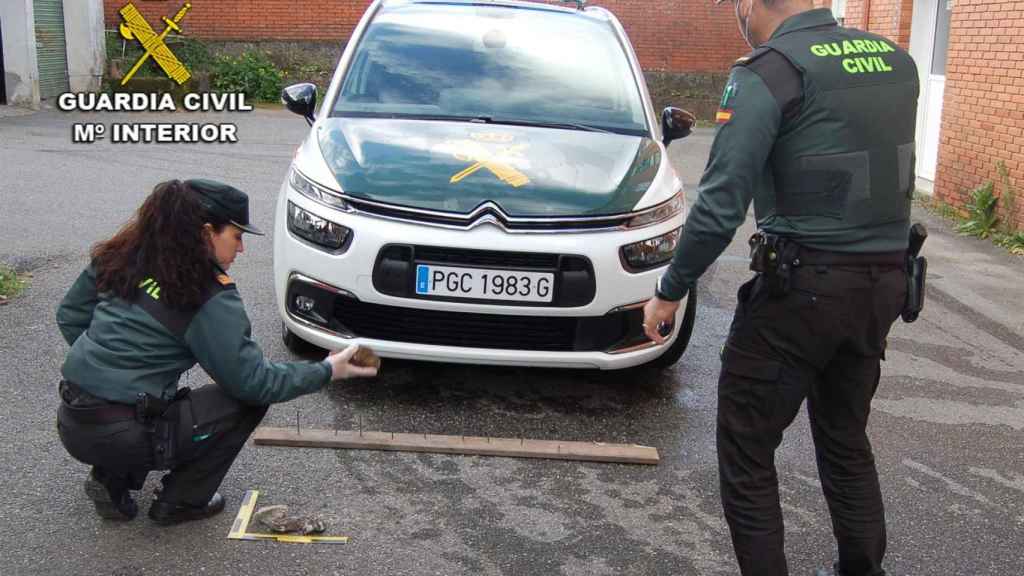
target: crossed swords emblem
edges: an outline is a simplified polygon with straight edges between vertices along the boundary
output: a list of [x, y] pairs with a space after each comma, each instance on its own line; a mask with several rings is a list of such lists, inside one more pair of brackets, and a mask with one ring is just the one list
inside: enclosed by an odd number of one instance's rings
[[180, 33], [182, 31], [178, 24], [191, 7], [191, 3], [186, 3], [172, 19], [162, 17], [167, 26], [161, 33], [157, 34], [143, 16], [133, 4], [129, 3], [121, 9], [120, 13], [124, 19], [120, 26], [120, 33], [127, 40], [138, 39], [144, 48], [145, 52], [122, 80], [121, 85], [127, 83], [144, 63], [152, 56], [157, 63], [169, 77], [180, 84], [184, 84], [192, 75], [163, 41], [172, 30]]
[[477, 142], [466, 140], [455, 143], [458, 147], [453, 156], [460, 161], [473, 163], [450, 178], [450, 183], [455, 184], [481, 169], [486, 168], [502, 181], [513, 187], [520, 187], [530, 182], [528, 177], [505, 161], [514, 157], [521, 157], [521, 152], [527, 148], [526, 144], [512, 145], [493, 153]]

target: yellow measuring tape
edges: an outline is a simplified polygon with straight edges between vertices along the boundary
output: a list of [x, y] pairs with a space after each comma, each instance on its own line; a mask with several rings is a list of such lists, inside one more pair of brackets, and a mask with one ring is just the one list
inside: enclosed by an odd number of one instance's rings
[[247, 490], [238, 513], [228, 535], [228, 539], [254, 541], [273, 541], [289, 543], [315, 543], [344, 544], [350, 539], [346, 536], [319, 536], [246, 532], [248, 525], [254, 512], [259, 493], [259, 490]]

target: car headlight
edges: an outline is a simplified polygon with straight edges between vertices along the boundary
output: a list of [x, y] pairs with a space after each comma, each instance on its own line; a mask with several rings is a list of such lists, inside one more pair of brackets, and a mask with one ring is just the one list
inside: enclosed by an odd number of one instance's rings
[[344, 211], [352, 211], [351, 206], [340, 195], [317, 184], [303, 175], [292, 166], [289, 175], [289, 185], [295, 190], [301, 194], [311, 199], [336, 209]]
[[297, 236], [317, 245], [333, 251], [341, 249], [347, 242], [351, 233], [351, 229], [320, 217], [288, 201], [288, 229]]
[[680, 213], [683, 207], [683, 193], [681, 189], [673, 197], [650, 210], [632, 218], [626, 224], [626, 228], [635, 228], [645, 226], [666, 220]]
[[656, 237], [626, 245], [621, 248], [621, 256], [627, 270], [637, 272], [653, 268], [668, 262], [673, 257], [680, 238], [682, 228], [681, 227]]

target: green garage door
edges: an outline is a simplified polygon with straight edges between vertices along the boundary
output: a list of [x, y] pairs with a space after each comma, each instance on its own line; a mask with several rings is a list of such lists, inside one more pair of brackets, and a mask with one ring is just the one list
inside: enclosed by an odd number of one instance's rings
[[63, 6], [63, 0], [33, 0], [40, 93], [42, 99], [47, 100], [69, 90]]

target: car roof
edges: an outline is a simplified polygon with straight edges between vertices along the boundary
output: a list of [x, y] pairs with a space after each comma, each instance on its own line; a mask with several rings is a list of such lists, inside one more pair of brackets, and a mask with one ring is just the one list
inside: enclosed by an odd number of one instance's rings
[[415, 4], [422, 5], [476, 5], [480, 6], [513, 8], [574, 14], [594, 19], [606, 21], [610, 19], [610, 14], [605, 8], [589, 6], [581, 10], [574, 6], [569, 6], [575, 2], [566, 1], [566, 6], [526, 0], [383, 0], [382, 5], [386, 7], [392, 7]]

